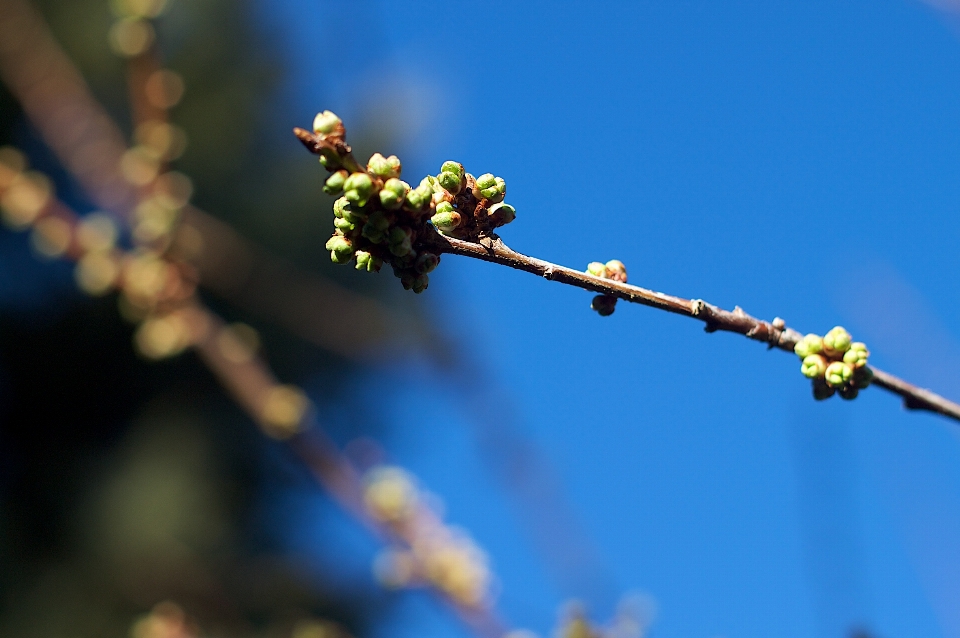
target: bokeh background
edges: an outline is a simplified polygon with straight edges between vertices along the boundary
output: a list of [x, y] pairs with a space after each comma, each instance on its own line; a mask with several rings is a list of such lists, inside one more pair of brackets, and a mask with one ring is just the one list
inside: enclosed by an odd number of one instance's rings
[[[323, 249], [332, 220], [319, 168], [289, 132], [326, 108], [342, 116], [359, 158], [376, 150], [400, 155], [408, 182], [455, 158], [475, 174], [491, 171], [505, 178], [519, 217], [501, 235], [515, 250], [574, 267], [615, 258], [626, 262], [631, 283], [787, 321], [803, 333], [843, 325], [869, 345], [877, 366], [954, 398], [960, 397], [960, 306], [956, 274], [960, 269], [960, 24], [955, 3], [884, 0], [846, 2], [410, 2], [266, 0], [173, 0], [155, 23], [165, 64], [183, 76], [187, 92], [171, 114], [189, 141], [175, 167], [193, 179], [195, 203], [226, 223], [267, 258], [203, 297], [226, 318], [252, 326], [279, 379], [305, 387], [327, 432], [341, 445], [371, 449], [409, 470], [485, 551], [498, 581], [496, 604], [511, 626], [550, 636], [567, 600], [580, 600], [599, 623], [633, 600], [657, 637], [960, 636], [960, 443], [955, 425], [933, 415], [904, 412], [893, 396], [871, 388], [853, 402], [814, 402], [795, 360], [734, 336], [703, 333], [695, 322], [623, 303], [609, 319], [589, 311], [590, 294], [465, 258], [445, 257], [423, 296], [406, 294], [386, 271], [375, 277], [331, 265]], [[469, 636], [451, 610], [425, 592], [384, 591], [370, 569], [382, 544], [336, 506], [281, 443], [264, 438], [192, 353], [155, 363], [138, 357], [114, 296], [91, 298], [76, 291], [71, 263], [37, 258], [26, 235], [3, 229], [0, 242], [0, 636], [121, 636], [159, 601], [174, 600], [211, 636], [285, 636], [305, 617], [335, 620], [356, 636]], [[123, 65], [107, 44], [114, 17], [106, 0], [34, 1], [99, 98], [130, 134]], [[96, 208], [44, 145], [12, 96], [0, 87], [0, 144], [15, 144], [56, 181], [60, 196], [83, 213]], [[339, 323], [342, 299], [323, 297], [334, 285], [374, 300], [388, 327], [370, 344]]]

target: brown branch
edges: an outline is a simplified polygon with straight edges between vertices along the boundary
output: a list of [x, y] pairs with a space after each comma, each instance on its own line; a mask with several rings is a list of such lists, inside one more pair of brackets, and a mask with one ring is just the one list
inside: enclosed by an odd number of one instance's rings
[[[764, 343], [769, 347], [791, 352], [802, 336], [799, 332], [786, 327], [780, 318], [770, 322], [754, 318], [738, 307], [731, 311], [725, 310], [699, 299], [686, 299], [607, 279], [524, 255], [509, 248], [497, 237], [481, 239], [481, 243], [468, 242], [432, 232], [423, 240], [439, 252], [470, 257], [524, 271], [558, 282], [703, 321], [708, 332], [721, 331], [733, 332]], [[900, 396], [908, 409], [928, 410], [960, 422], [960, 405], [929, 390], [917, 387], [893, 375], [871, 366], [874, 376], [873, 384]]]

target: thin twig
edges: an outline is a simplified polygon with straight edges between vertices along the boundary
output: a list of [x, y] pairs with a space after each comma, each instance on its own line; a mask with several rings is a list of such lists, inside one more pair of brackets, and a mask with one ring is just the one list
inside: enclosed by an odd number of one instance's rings
[[[686, 299], [607, 279], [524, 255], [509, 248], [498, 237], [482, 238], [480, 243], [468, 242], [432, 232], [423, 240], [439, 252], [475, 258], [531, 273], [558, 282], [703, 321], [707, 332], [726, 331], [737, 333], [790, 353], [802, 337], [801, 333], [787, 327], [780, 321], [769, 322], [754, 318], [738, 307], [730, 312], [699, 299]], [[906, 408], [931, 411], [960, 422], [960, 405], [929, 390], [917, 387], [893, 375], [871, 366], [874, 376], [873, 384], [900, 396]]]

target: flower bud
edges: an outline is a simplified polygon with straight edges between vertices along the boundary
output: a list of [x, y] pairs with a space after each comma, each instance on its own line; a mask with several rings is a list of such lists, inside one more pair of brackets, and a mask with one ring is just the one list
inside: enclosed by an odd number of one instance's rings
[[370, 157], [366, 168], [372, 173], [386, 179], [400, 177], [401, 165], [400, 161], [396, 155], [392, 155], [389, 157], [384, 157], [381, 153], [376, 153]]
[[350, 175], [346, 180], [343, 186], [344, 192], [344, 196], [348, 201], [356, 206], [361, 207], [366, 204], [373, 191], [373, 183], [369, 175], [361, 172], [357, 172]]
[[488, 210], [493, 226], [498, 227], [505, 225], [513, 221], [516, 216], [516, 211], [514, 207], [503, 202], [492, 205]]
[[817, 378], [813, 380], [812, 387], [814, 399], [820, 401], [830, 398], [835, 394], [836, 390], [828, 385], [824, 379], [820, 378]]
[[356, 270], [364, 270], [368, 272], [379, 272], [382, 266], [383, 262], [382, 258], [377, 257], [366, 251], [356, 251]]
[[391, 210], [400, 208], [403, 203], [410, 188], [408, 184], [396, 178], [391, 178], [387, 180], [379, 194], [380, 201], [383, 207]]
[[329, 148], [324, 148], [320, 151], [319, 162], [325, 169], [331, 171], [335, 170], [341, 166], [341, 162], [340, 158], [334, 150]]
[[809, 355], [803, 359], [801, 367], [801, 373], [805, 376], [812, 379], [818, 378], [823, 376], [827, 368], [827, 363], [825, 358], [817, 353], [812, 355]]
[[327, 250], [331, 251], [331, 261], [338, 264], [346, 263], [353, 257], [355, 250], [354, 244], [346, 238], [339, 235], [334, 235], [328, 241], [325, 246]]
[[455, 196], [461, 192], [463, 184], [462, 179], [453, 173], [447, 172], [441, 172], [437, 177], [438, 184], [449, 193]]
[[823, 348], [822, 338], [815, 334], [807, 334], [795, 345], [794, 352], [802, 359], [803, 359], [812, 354], [819, 354]]
[[403, 257], [409, 254], [412, 250], [412, 234], [410, 230], [402, 227], [395, 226], [390, 231], [388, 237], [388, 246], [391, 253], [398, 257]]
[[866, 365], [870, 353], [863, 342], [856, 342], [851, 344], [850, 349], [845, 352], [843, 356], [843, 361], [849, 364], [856, 369]]
[[603, 263], [599, 262], [592, 262], [588, 264], [586, 272], [597, 277], [607, 278], [607, 271], [606, 267]]
[[874, 378], [874, 374], [871, 368], [867, 365], [854, 369], [853, 381], [853, 385], [860, 389], [865, 389], [870, 385]]
[[436, 208], [436, 214], [432, 216], [431, 221], [436, 228], [442, 232], [451, 232], [459, 226], [462, 220], [461, 216], [450, 203], [445, 201], [438, 204]]
[[610, 316], [615, 310], [617, 298], [606, 295], [598, 295], [593, 298], [591, 305], [591, 309], [595, 310], [600, 316]]
[[859, 389], [854, 386], [846, 386], [839, 389], [838, 393], [841, 398], [845, 400], [852, 400], [856, 398], [859, 393]]
[[605, 264], [609, 279], [623, 283], [627, 283], [627, 272], [624, 264], [618, 260], [610, 260]]
[[431, 187], [429, 185], [425, 186], [422, 184], [416, 188], [409, 191], [406, 196], [406, 202], [411, 209], [415, 210], [423, 210], [431, 200], [433, 192]]
[[374, 243], [382, 243], [386, 238], [386, 232], [390, 225], [389, 220], [382, 212], [378, 211], [371, 214], [361, 230], [362, 236]]
[[426, 274], [420, 274], [415, 278], [411, 284], [411, 288], [414, 293], [419, 294], [426, 290], [429, 284], [429, 276]]
[[351, 210], [351, 204], [347, 201], [345, 197], [340, 197], [334, 202], [333, 207], [333, 213], [336, 218], [344, 218], [344, 212]]
[[414, 266], [415, 271], [419, 274], [426, 274], [431, 272], [436, 268], [440, 261], [440, 257], [434, 253], [424, 252], [417, 257]]
[[451, 173], [460, 179], [465, 177], [464, 167], [461, 163], [453, 161], [445, 161], [441, 167], [441, 173]]
[[334, 224], [335, 228], [345, 233], [353, 231], [356, 229], [356, 225], [342, 218], [334, 218]]
[[327, 135], [336, 132], [342, 125], [341, 119], [329, 110], [326, 110], [317, 114], [313, 123], [313, 129], [316, 134], [323, 135]]
[[824, 353], [831, 357], [840, 356], [850, 348], [852, 339], [850, 335], [844, 328], [837, 326], [829, 331], [823, 338], [823, 349]]
[[411, 290], [416, 279], [417, 275], [412, 272], [408, 270], [395, 270], [395, 274], [399, 277], [401, 284], [404, 290]]
[[504, 180], [489, 173], [477, 177], [473, 193], [477, 199], [487, 199], [492, 202], [496, 203], [502, 201], [505, 195], [506, 189]]
[[335, 172], [327, 179], [323, 188], [323, 192], [329, 195], [337, 195], [343, 191], [344, 184], [349, 176], [349, 173], [345, 170], [339, 170]]
[[837, 388], [844, 386], [852, 379], [853, 373], [853, 368], [848, 364], [838, 361], [834, 361], [828, 365], [825, 371], [824, 377], [828, 385], [832, 387]]

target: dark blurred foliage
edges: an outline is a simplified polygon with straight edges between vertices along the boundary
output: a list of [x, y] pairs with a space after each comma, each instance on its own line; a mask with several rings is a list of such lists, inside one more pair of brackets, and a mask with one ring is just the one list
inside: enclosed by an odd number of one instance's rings
[[[36, 260], [22, 234], [0, 229], [0, 636], [127, 636], [132, 622], [163, 600], [174, 600], [209, 635], [289, 635], [297, 622], [307, 618], [333, 618], [358, 635], [388, 599], [365, 585], [367, 574], [310, 574], [282, 559], [277, 544], [257, 514], [268, 485], [319, 491], [280, 445], [264, 439], [191, 352], [161, 363], [146, 363], [131, 347], [133, 328], [119, 317], [115, 296], [90, 300], [74, 290], [70, 264]], [[175, 167], [193, 178], [194, 202], [305, 272], [344, 281], [374, 297], [385, 298], [388, 278], [362, 277], [333, 268], [321, 247], [329, 226], [330, 200], [321, 194], [317, 172], [289, 133], [290, 127], [274, 97], [284, 78], [283, 62], [272, 54], [267, 34], [259, 32], [253, 6], [244, 0], [175, 1], [156, 23], [165, 64], [184, 76], [187, 92], [171, 118], [188, 132], [189, 149]], [[100, 99], [128, 134], [131, 129], [123, 61], [111, 54], [106, 37], [113, 19], [106, 0], [42, 0], [37, 5]], [[208, 299], [228, 320], [248, 322], [260, 331], [264, 354], [282, 381], [302, 384], [320, 405], [335, 400], [345, 373], [357, 367], [225, 301]], [[60, 196], [83, 213], [92, 207], [38, 139], [10, 94], [0, 87], [0, 143], [23, 148], [34, 165], [54, 176]], [[408, 303], [389, 293], [394, 308]], [[338, 436], [352, 436], [349, 425]]]

